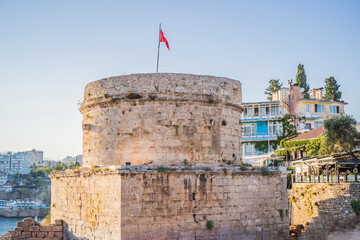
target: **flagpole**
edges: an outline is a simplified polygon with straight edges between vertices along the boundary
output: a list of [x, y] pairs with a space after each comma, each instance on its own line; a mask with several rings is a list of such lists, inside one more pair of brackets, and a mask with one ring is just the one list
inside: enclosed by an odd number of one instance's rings
[[159, 60], [159, 56], [160, 44], [160, 38], [161, 26], [161, 22], [159, 25], [159, 34], [158, 49], [157, 60], [157, 64], [156, 73], [158, 73]]

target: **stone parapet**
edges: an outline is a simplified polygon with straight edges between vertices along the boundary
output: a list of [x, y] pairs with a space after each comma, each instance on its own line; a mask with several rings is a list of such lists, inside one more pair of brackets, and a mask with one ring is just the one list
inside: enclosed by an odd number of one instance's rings
[[2, 239], [17, 240], [23, 239], [34, 240], [42, 239], [55, 240], [62, 240], [64, 236], [63, 231], [64, 230], [63, 225], [63, 220], [54, 220], [54, 225], [43, 226], [38, 223], [31, 218], [26, 218], [22, 221], [17, 223], [17, 227], [12, 231], [8, 232]]

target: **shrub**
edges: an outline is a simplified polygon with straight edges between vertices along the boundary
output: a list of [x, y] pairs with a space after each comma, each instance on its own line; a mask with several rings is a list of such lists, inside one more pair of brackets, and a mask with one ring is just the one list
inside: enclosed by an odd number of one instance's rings
[[214, 226], [214, 225], [213, 221], [207, 221], [206, 224], [206, 228], [210, 230], [212, 230]]
[[291, 203], [295, 203], [296, 199], [294, 195], [291, 195], [289, 200]]
[[359, 215], [360, 211], [360, 200], [354, 200], [351, 202], [351, 206], [353, 210], [356, 214], [357, 215]]
[[270, 175], [270, 172], [268, 168], [266, 167], [261, 167], [261, 171], [263, 175], [268, 176]]
[[161, 173], [165, 173], [166, 171], [166, 170], [163, 166], [159, 166], [158, 168], [157, 166], [157, 172]]
[[43, 225], [50, 225], [51, 223], [51, 211], [49, 211], [49, 212], [44, 218], [41, 223]]

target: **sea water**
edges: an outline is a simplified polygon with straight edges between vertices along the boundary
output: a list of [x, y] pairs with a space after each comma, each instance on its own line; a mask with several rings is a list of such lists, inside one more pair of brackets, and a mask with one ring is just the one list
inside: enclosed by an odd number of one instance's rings
[[[12, 231], [16, 227], [16, 223], [19, 221], [21, 221], [25, 218], [10, 218], [0, 217], [0, 236], [1, 236], [8, 232], [8, 231]], [[38, 222], [42, 220], [42, 218], [37, 220], [39, 221]]]

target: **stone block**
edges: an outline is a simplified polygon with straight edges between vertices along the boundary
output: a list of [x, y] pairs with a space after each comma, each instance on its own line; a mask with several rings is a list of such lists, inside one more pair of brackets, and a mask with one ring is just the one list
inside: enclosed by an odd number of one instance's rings
[[31, 232], [22, 232], [22, 233], [21, 237], [26, 238], [31, 238], [32, 236]]
[[52, 231], [52, 226], [40, 226], [40, 227], [39, 231], [43, 232], [47, 232]]
[[51, 231], [56, 232], [62, 231], [61, 232], [63, 231], [63, 227], [61, 226], [51, 226]]
[[58, 225], [62, 225], [62, 220], [60, 219], [55, 219], [55, 225], [60, 226]]
[[29, 230], [33, 232], [34, 231], [39, 231], [40, 227], [41, 226], [30, 226]]
[[63, 236], [63, 232], [54, 232], [55, 238], [62, 238]]
[[38, 231], [40, 232], [36, 232], [36, 237], [41, 238], [45, 238], [47, 236], [47, 232], [43, 231]]

